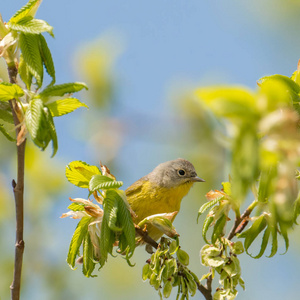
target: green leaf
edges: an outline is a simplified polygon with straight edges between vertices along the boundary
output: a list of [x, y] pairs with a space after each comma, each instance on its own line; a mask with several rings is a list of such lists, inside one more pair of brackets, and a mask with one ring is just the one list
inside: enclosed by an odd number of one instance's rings
[[33, 34], [27, 34], [21, 33], [19, 37], [19, 41], [21, 50], [23, 55], [23, 58], [26, 63], [27, 67], [32, 75], [36, 78], [37, 84], [39, 88], [41, 87], [43, 80], [43, 64], [39, 48], [39, 35]]
[[282, 255], [286, 253], [288, 251], [289, 245], [289, 240], [287, 231], [286, 226], [283, 222], [279, 221], [280, 232], [285, 242], [285, 247], [286, 249], [284, 253], [282, 253]]
[[83, 273], [86, 277], [90, 277], [95, 267], [95, 264], [93, 258], [93, 245], [89, 234], [86, 234], [84, 238], [83, 245], [83, 270], [82, 268]]
[[53, 151], [53, 153], [51, 157], [54, 157], [58, 149], [58, 143], [56, 131], [54, 123], [53, 118], [50, 112], [47, 109], [47, 112], [44, 111], [44, 113], [46, 116], [46, 122], [48, 126], [48, 132], [50, 137], [52, 141]]
[[50, 50], [48, 47], [46, 40], [41, 33], [39, 36], [39, 48], [42, 60], [44, 65], [47, 72], [52, 78], [50, 85], [54, 84], [56, 80], [55, 69], [54, 64]]
[[286, 76], [277, 74], [274, 75], [262, 77], [259, 81], [260, 85], [262, 85], [268, 81], [272, 81], [272, 80], [276, 81], [280, 81], [287, 85], [291, 90], [298, 94], [299, 92], [300, 94], [300, 86], [294, 81], [290, 78]]
[[116, 181], [113, 179], [104, 175], [99, 174], [95, 174], [91, 179], [89, 183], [89, 190], [93, 192], [93, 191], [101, 189], [111, 189], [118, 188], [123, 185], [123, 182], [119, 181]]
[[106, 196], [109, 197], [114, 197], [118, 202], [118, 216], [117, 216], [121, 226], [122, 226], [129, 248], [130, 257], [132, 256], [135, 248], [135, 229], [130, 212], [130, 208], [126, 198], [125, 192], [121, 190], [115, 190], [111, 189], [106, 192]]
[[270, 227], [272, 235], [272, 243], [271, 252], [269, 256], [268, 257], [270, 258], [274, 256], [277, 252], [278, 246], [277, 234], [278, 230], [277, 229], [277, 225], [273, 226], [274, 225], [270, 225]]
[[71, 94], [79, 91], [83, 89], [84, 87], [87, 91], [88, 87], [83, 83], [77, 82], [73, 83], [68, 83], [57, 85], [52, 85], [48, 86], [40, 93], [40, 97], [44, 98], [58, 96], [63, 96], [66, 94]]
[[269, 226], [268, 226], [265, 231], [263, 235], [261, 246], [260, 252], [255, 256], [250, 255], [252, 256], [250, 257], [252, 257], [256, 259], [260, 258], [264, 253], [268, 244], [270, 233], [271, 231]]
[[220, 218], [219, 218], [215, 224], [211, 238], [211, 243], [214, 245], [218, 238], [222, 238], [220, 237], [223, 236], [223, 230], [226, 223], [226, 220], [227, 218], [225, 214], [222, 214]]
[[89, 182], [93, 176], [97, 174], [101, 174], [101, 172], [98, 167], [94, 166], [92, 166], [84, 162], [80, 161], [73, 161], [66, 166], [66, 171], [65, 173], [67, 178], [69, 182], [79, 187], [84, 188], [88, 188], [89, 186]]
[[202, 232], [202, 236], [204, 240], [207, 244], [210, 244], [207, 239], [206, 236], [208, 230], [214, 219], [214, 217], [208, 215], [204, 221], [203, 226]]
[[43, 113], [44, 107], [43, 103], [41, 99], [34, 99], [32, 100], [31, 100], [28, 106], [26, 111], [25, 116], [26, 127], [33, 140], [38, 142], [40, 141], [39, 132], [41, 129], [42, 120], [44, 116]]
[[14, 98], [18, 98], [24, 96], [24, 92], [21, 87], [16, 84], [13, 84], [4, 82], [0, 82], [0, 101], [8, 101]]
[[5, 129], [3, 125], [4, 124], [0, 124], [0, 131], [9, 141], [14, 142], [16, 141], [16, 139], [10, 136]]
[[276, 168], [274, 167], [270, 167], [268, 170], [264, 171], [262, 171], [260, 176], [258, 190], [258, 196], [257, 200], [260, 202], [267, 202], [270, 191], [271, 183], [274, 178], [276, 175]]
[[120, 227], [117, 225], [118, 221], [117, 218], [118, 206], [118, 202], [115, 198], [111, 197], [114, 196], [109, 193], [109, 195], [105, 197], [103, 201], [104, 215], [105, 215], [108, 222], [108, 227], [112, 230], [118, 232], [118, 231], [122, 231], [122, 227]]
[[23, 18], [27, 16], [29, 16], [34, 17], [38, 8], [42, 1], [43, 0], [30, 0], [30, 1], [13, 15], [9, 21], [10, 22], [17, 22]]
[[246, 253], [251, 256], [251, 254], [249, 254], [248, 249], [259, 234], [261, 232], [262, 232], [267, 225], [267, 222], [264, 215], [263, 214], [260, 216], [255, 220], [250, 228], [238, 236], [240, 238], [245, 238], [244, 245]]
[[44, 32], [48, 32], [50, 35], [54, 37], [53, 32], [53, 27], [49, 25], [46, 21], [37, 19], [33, 19], [33, 17], [29, 16], [27, 16], [23, 18], [16, 22], [10, 22], [8, 23], [8, 27], [13, 30], [27, 34], [40, 34]]
[[224, 198], [224, 194], [223, 196], [221, 196], [211, 201], [204, 203], [200, 208], [198, 212], [197, 223], [198, 221], [198, 220], [201, 215], [202, 214], [208, 209], [212, 207], [222, 200]]
[[6, 122], [12, 124], [14, 124], [14, 122], [12, 114], [10, 111], [4, 110], [0, 108], [0, 119], [1, 119]]
[[231, 183], [229, 182], [222, 182], [223, 189], [224, 193], [225, 193], [230, 196], [231, 196]]
[[89, 235], [88, 230], [88, 226], [91, 221], [92, 217], [87, 216], [82, 218], [78, 224], [74, 233], [70, 244], [69, 249], [67, 260], [67, 262], [70, 266], [73, 269], [75, 265], [75, 260], [79, 249], [85, 236]]
[[22, 80], [25, 84], [29, 91], [32, 83], [32, 77], [33, 77], [25, 61], [24, 61], [22, 53], [20, 55], [20, 60], [19, 67], [18, 71], [20, 76]]
[[108, 254], [112, 254], [113, 246], [113, 245], [115, 241], [115, 233], [109, 228], [107, 214], [106, 215], [104, 214], [102, 223], [101, 227], [100, 240], [100, 264], [102, 268], [107, 260]]
[[84, 211], [85, 209], [84, 210], [84, 206], [83, 204], [75, 203], [75, 202], [71, 204], [68, 206], [68, 210], [69, 209], [73, 211]]
[[57, 100], [52, 102], [48, 104], [47, 105], [47, 106], [51, 112], [52, 116], [54, 117], [58, 117], [72, 112], [78, 108], [81, 107], [88, 107], [87, 105], [79, 101], [78, 99], [74, 98], [65, 98], [67, 99]]

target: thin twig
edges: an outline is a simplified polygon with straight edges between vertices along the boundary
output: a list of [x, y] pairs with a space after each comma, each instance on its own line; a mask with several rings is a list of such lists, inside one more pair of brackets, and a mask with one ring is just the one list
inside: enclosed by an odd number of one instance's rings
[[[23, 255], [25, 244], [23, 239], [24, 217], [24, 174], [25, 152], [26, 138], [25, 140], [17, 146], [17, 183], [14, 179], [12, 182], [13, 189], [15, 201], [16, 221], [16, 234], [15, 255], [14, 270], [13, 281], [10, 287], [11, 291], [11, 300], [19, 300], [20, 298], [21, 277], [22, 269]], [[17, 137], [21, 129], [20, 125], [20, 121], [15, 110], [17, 106], [15, 98], [9, 101], [13, 116], [16, 133]], [[12, 65], [8, 67], [8, 71], [10, 82], [15, 84], [17, 81], [16, 79], [18, 71], [16, 65]]]
[[248, 207], [240, 217], [237, 216], [235, 220], [235, 222], [227, 238], [229, 240], [230, 240], [238, 233], [242, 232], [248, 223], [248, 218], [251, 213], [258, 203], [257, 199], [256, 201], [255, 199]]
[[158, 243], [155, 241], [149, 236], [147, 231], [145, 231], [139, 227], [139, 226], [135, 224], [135, 228], [136, 232], [142, 239], [142, 240], [156, 249], [158, 248]]

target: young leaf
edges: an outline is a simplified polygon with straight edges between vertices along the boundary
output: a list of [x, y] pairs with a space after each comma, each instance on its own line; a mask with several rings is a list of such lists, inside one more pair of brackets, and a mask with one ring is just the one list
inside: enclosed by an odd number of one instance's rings
[[14, 122], [12, 114], [10, 111], [4, 110], [0, 108], [0, 119], [1, 119], [6, 122], [12, 124], [14, 124]]
[[132, 256], [135, 248], [135, 227], [134, 227], [129, 208], [129, 205], [126, 198], [125, 193], [124, 191], [120, 190], [115, 190], [111, 189], [106, 192], [106, 196], [109, 197], [114, 197], [118, 202], [118, 211], [117, 215], [121, 225], [129, 247], [129, 251], [130, 253], [129, 257]]
[[281, 254], [285, 254], [288, 250], [289, 246], [289, 240], [287, 231], [286, 226], [283, 222], [279, 221], [280, 232], [285, 242], [285, 247], [286, 249], [284, 253]]
[[83, 245], [83, 270], [82, 268], [83, 273], [86, 277], [90, 277], [95, 267], [95, 264], [93, 260], [93, 245], [89, 234], [86, 234], [84, 238]]
[[31, 73], [30, 72], [29, 68], [27, 66], [26, 62], [24, 61], [22, 53], [20, 55], [20, 60], [19, 67], [18, 71], [20, 76], [22, 80], [25, 84], [29, 91], [32, 83], [32, 77], [33, 77]]
[[94, 166], [92, 166], [84, 162], [80, 161], [73, 161], [66, 166], [66, 171], [65, 173], [68, 180], [68, 181], [77, 186], [83, 188], [88, 188], [89, 186], [89, 182], [93, 176], [97, 174], [102, 174], [101, 173], [98, 167]]
[[92, 217], [87, 216], [82, 218], [78, 224], [74, 233], [70, 244], [69, 249], [67, 260], [67, 262], [70, 266], [73, 269], [75, 265], [75, 260], [79, 249], [85, 236], [89, 234], [88, 231], [88, 226], [91, 221]]
[[42, 1], [43, 0], [30, 0], [28, 3], [15, 13], [11, 19], [10, 18], [9, 22], [15, 23], [27, 16], [29, 16], [34, 17], [38, 8]]
[[46, 22], [44, 20], [34, 19], [30, 16], [26, 16], [17, 22], [9, 22], [8, 25], [9, 28], [16, 31], [25, 33], [26, 34], [30, 33], [31, 34], [39, 34], [44, 32], [48, 32], [52, 37], [53, 35], [53, 27], [51, 26]]
[[41, 55], [39, 49], [39, 36], [35, 34], [27, 34], [21, 33], [19, 37], [20, 48], [22, 52], [24, 61], [25, 61], [28, 68], [30, 72], [36, 79], [38, 87], [41, 87], [43, 80], [43, 65]]
[[53, 151], [52, 157], [54, 157], [58, 149], [58, 143], [56, 131], [54, 123], [53, 118], [50, 112], [47, 109], [46, 113], [44, 110], [44, 113], [46, 117], [46, 123], [48, 126], [48, 133], [52, 141]]
[[0, 82], [0, 101], [8, 101], [14, 98], [18, 98], [24, 96], [24, 92], [21, 87], [16, 84], [6, 83], [4, 82]]
[[122, 231], [122, 227], [120, 227], [117, 225], [118, 219], [117, 221], [118, 202], [115, 198], [114, 199], [110, 193], [109, 195], [104, 198], [103, 202], [104, 214], [108, 222], [108, 226], [111, 230], [116, 231]]
[[16, 141], [16, 139], [10, 136], [5, 129], [3, 125], [4, 124], [0, 124], [0, 131], [8, 140], [12, 142]]
[[84, 211], [85, 209], [84, 210], [84, 205], [82, 204], [77, 203], [73, 203], [69, 205], [68, 208], [69, 209], [73, 211]]
[[57, 100], [52, 102], [48, 104], [47, 105], [53, 117], [58, 117], [72, 112], [78, 108], [81, 107], [88, 107], [87, 105], [79, 101], [78, 99], [74, 98], [65, 98], [67, 99]]
[[63, 96], [66, 94], [71, 94], [79, 91], [83, 89], [84, 87], [87, 91], [88, 87], [83, 83], [77, 82], [73, 83], [68, 83], [57, 85], [52, 85], [48, 86], [40, 93], [40, 97], [44, 98], [58, 96]]
[[249, 254], [248, 249], [259, 234], [261, 232], [262, 232], [267, 225], [267, 222], [264, 215], [263, 214], [260, 216], [255, 220], [250, 228], [242, 233], [243, 234], [238, 235], [239, 238], [245, 238], [244, 244], [245, 250], [248, 255], [250, 255], [252, 254]]
[[201, 206], [198, 212], [197, 223], [198, 221], [198, 220], [201, 215], [202, 214], [208, 209], [215, 205], [224, 198], [224, 195], [221, 196], [215, 199], [205, 203]]
[[40, 48], [39, 48], [43, 63], [47, 72], [52, 78], [50, 85], [54, 84], [56, 80], [55, 69], [54, 64], [50, 50], [48, 47], [46, 40], [42, 34], [40, 34], [39, 37], [39, 44]]
[[256, 259], [260, 258], [264, 253], [268, 244], [270, 233], [271, 231], [269, 226], [268, 226], [265, 231], [263, 235], [261, 246], [260, 252], [255, 256], [249, 255], [252, 257]]
[[100, 174], [95, 174], [91, 179], [89, 183], [89, 190], [92, 191], [98, 190], [101, 189], [109, 189], [118, 188], [123, 185], [123, 182], [119, 181], [116, 181], [111, 178]]
[[220, 238], [223, 234], [223, 230], [226, 223], [226, 220], [227, 218], [225, 214], [222, 214], [220, 218], [217, 221], [214, 227], [211, 239], [211, 243], [214, 245], [218, 238]]
[[272, 235], [272, 243], [271, 252], [269, 256], [268, 257], [270, 258], [274, 256], [277, 252], [278, 247], [277, 232], [278, 232], [277, 228], [277, 224], [274, 225], [276, 226], [271, 226], [270, 224], [270, 227]]
[[42, 120], [44, 116], [43, 111], [44, 108], [42, 100], [37, 98], [38, 99], [35, 99], [31, 100], [26, 111], [25, 116], [26, 127], [32, 138], [34, 142], [38, 142], [40, 141], [39, 132], [41, 129]]
[[202, 236], [204, 240], [207, 244], [210, 244], [207, 239], [206, 236], [208, 230], [214, 219], [214, 217], [209, 215], [208, 215], [204, 221], [203, 226], [202, 232]]

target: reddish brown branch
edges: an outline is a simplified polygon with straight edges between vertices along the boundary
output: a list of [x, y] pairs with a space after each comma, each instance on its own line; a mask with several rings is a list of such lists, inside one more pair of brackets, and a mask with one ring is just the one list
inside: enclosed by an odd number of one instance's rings
[[149, 236], [147, 231], [145, 231], [142, 229], [137, 225], [135, 225], [135, 229], [137, 234], [141, 237], [144, 242], [150, 245], [156, 249], [158, 248], [158, 243], [155, 241]]

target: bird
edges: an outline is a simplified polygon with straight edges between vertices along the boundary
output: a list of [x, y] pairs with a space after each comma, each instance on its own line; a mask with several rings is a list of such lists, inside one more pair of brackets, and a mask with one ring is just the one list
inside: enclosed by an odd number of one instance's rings
[[[174, 160], [168, 161], [160, 164], [151, 172], [147, 175], [141, 178], [128, 187], [125, 192], [128, 202], [135, 215], [133, 218], [136, 225], [145, 218], [152, 215], [166, 213], [178, 212], [180, 209], [181, 202], [195, 182], [206, 182], [198, 176], [192, 163], [187, 160], [180, 158]], [[152, 225], [148, 224], [146, 228], [149, 236], [156, 241], [163, 235], [162, 231]], [[175, 220], [176, 213], [171, 221], [172, 222]]]

